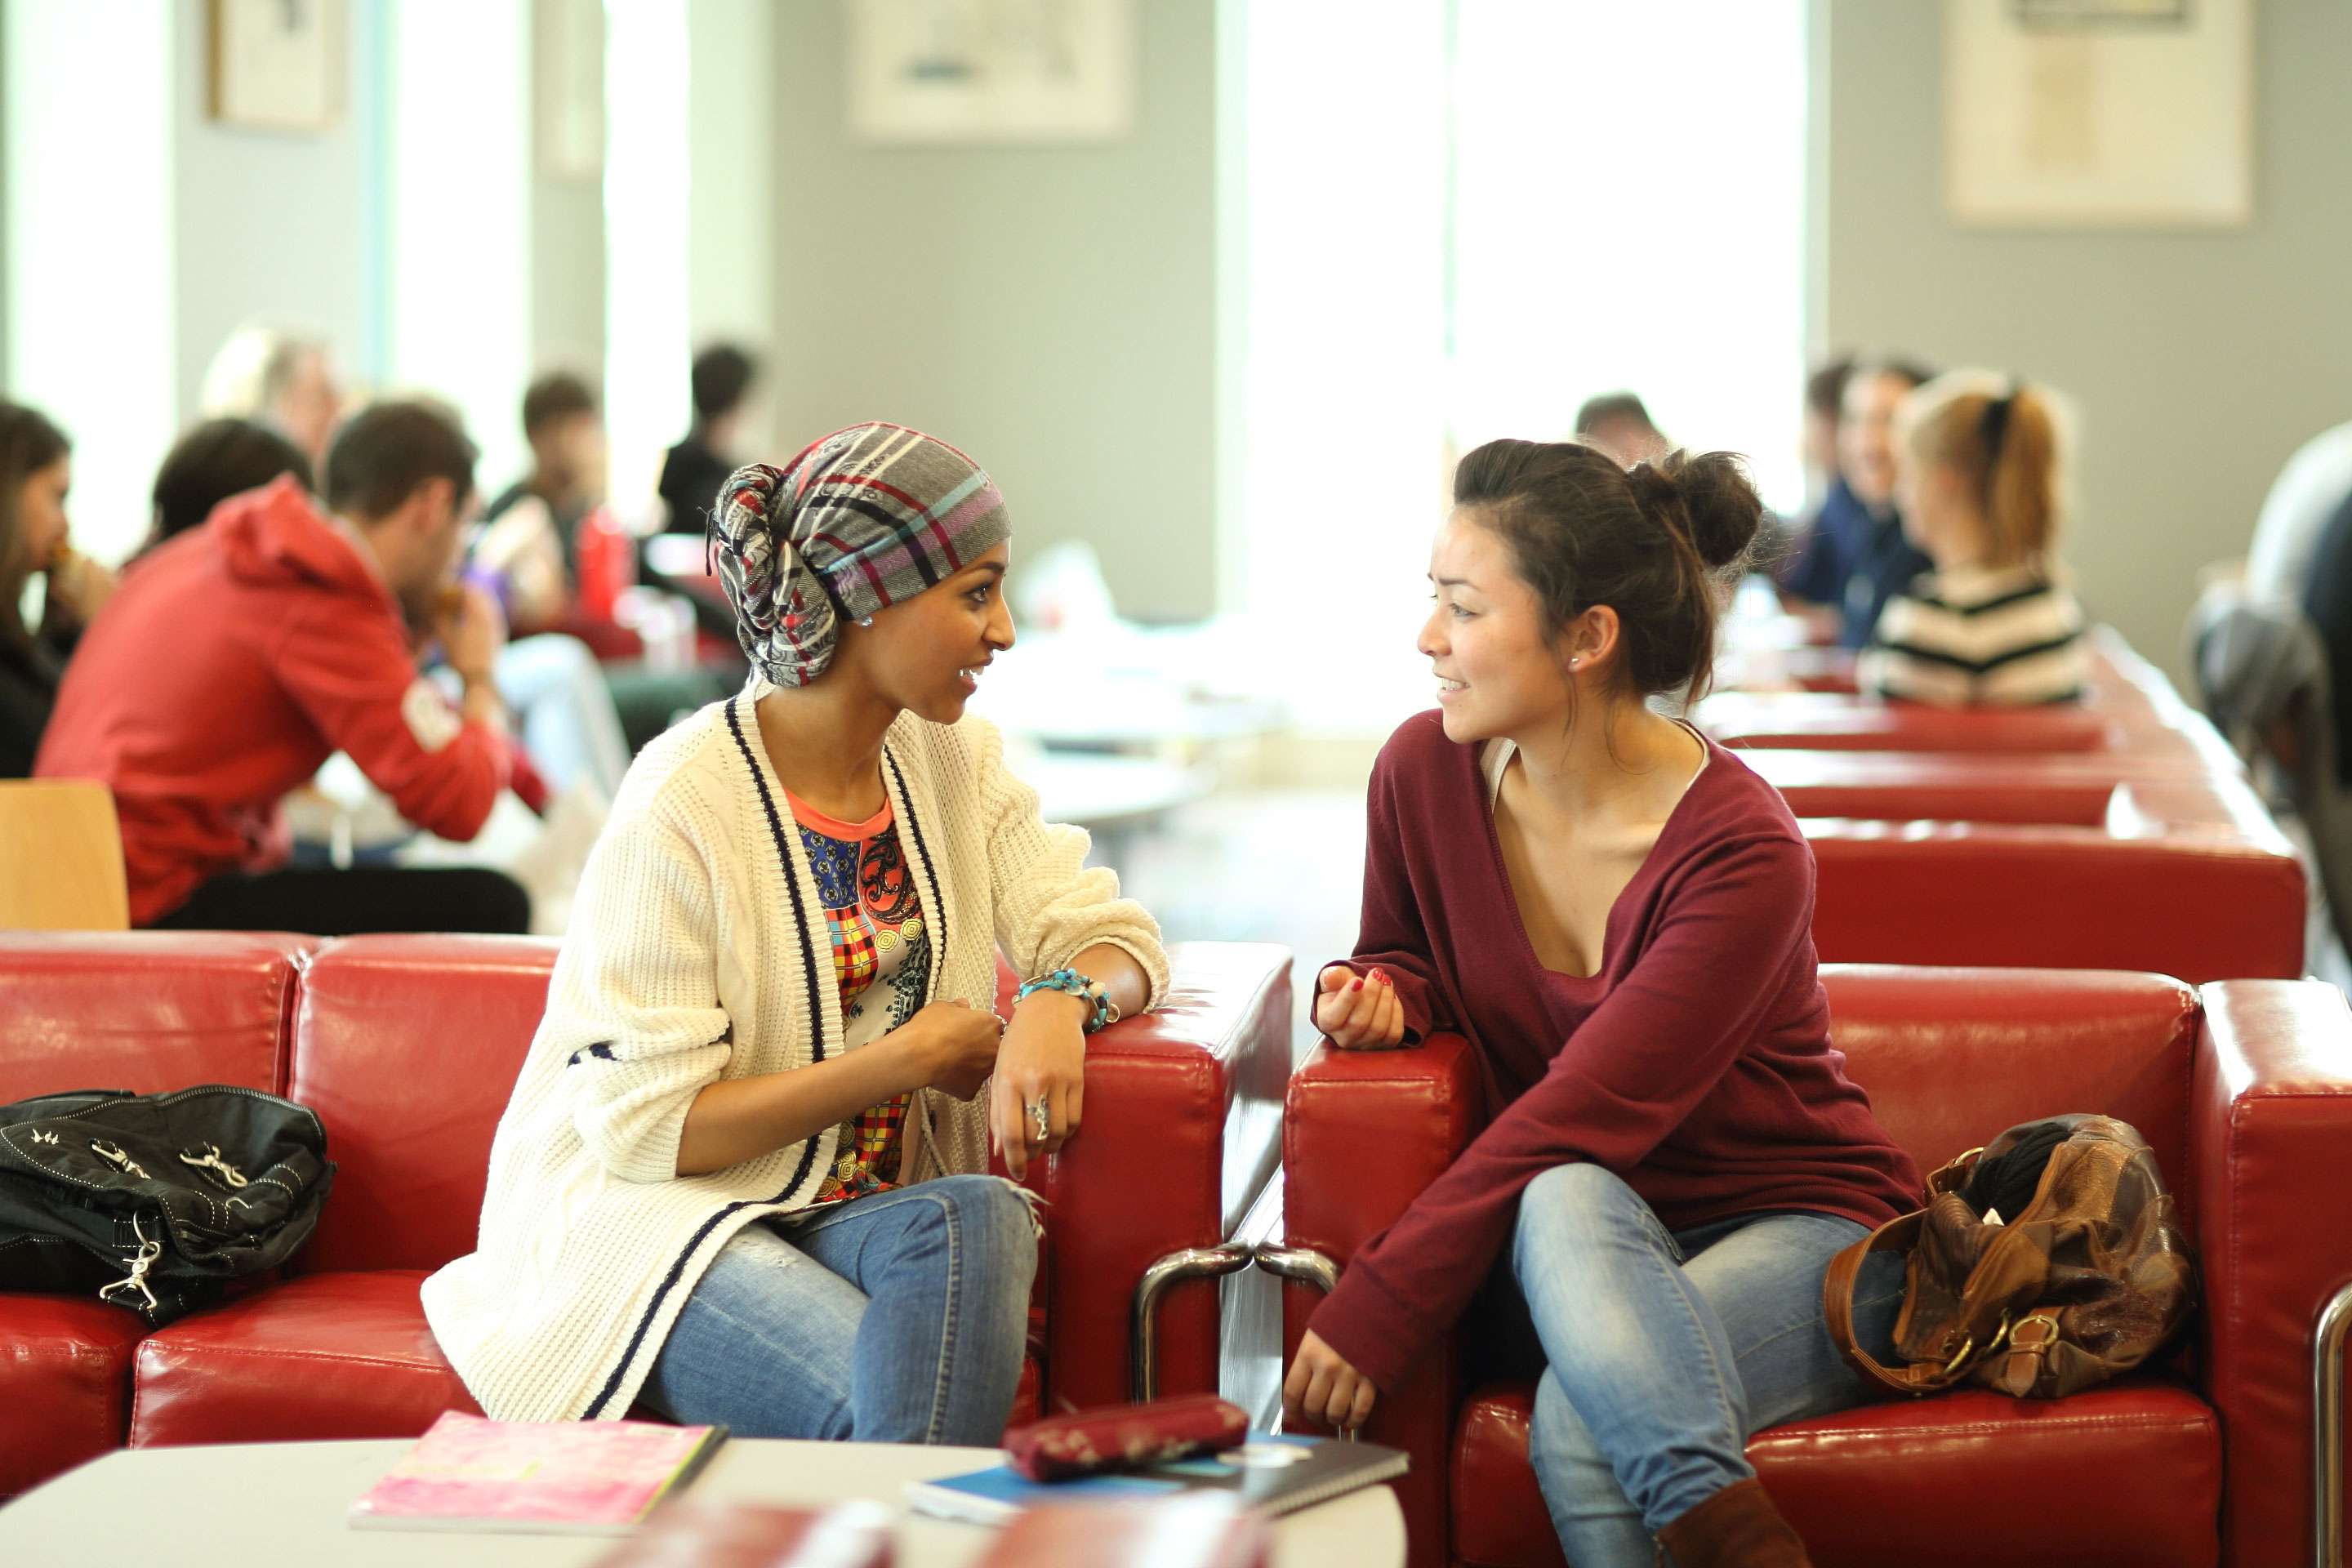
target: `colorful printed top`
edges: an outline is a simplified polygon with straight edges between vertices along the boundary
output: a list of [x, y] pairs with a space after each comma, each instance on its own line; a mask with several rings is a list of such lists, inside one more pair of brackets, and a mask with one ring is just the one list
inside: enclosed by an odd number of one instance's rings
[[[864, 824], [845, 824], [786, 794], [824, 907], [843, 1015], [845, 1048], [856, 1050], [908, 1020], [924, 1004], [931, 965], [931, 947], [914, 877], [901, 852], [890, 804]], [[898, 1184], [902, 1130], [910, 1095], [899, 1095], [840, 1124], [835, 1163], [812, 1202], [825, 1203], [890, 1190]]]

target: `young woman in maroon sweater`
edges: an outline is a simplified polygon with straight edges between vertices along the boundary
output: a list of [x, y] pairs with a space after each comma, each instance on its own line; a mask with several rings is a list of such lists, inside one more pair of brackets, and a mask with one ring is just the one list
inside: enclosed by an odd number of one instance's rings
[[[1396, 1223], [1362, 1247], [1314, 1318], [1284, 1386], [1288, 1408], [1352, 1428], [1468, 1306], [1500, 1259], [1525, 1299], [1544, 1352], [1530, 1452], [1568, 1557], [1580, 1568], [1651, 1563], [1662, 1543], [1677, 1564], [1803, 1564], [1806, 1556], [1741, 1456], [1754, 1429], [1857, 1403], [1864, 1394], [1822, 1325], [1822, 1278], [1833, 1254], [1917, 1201], [1921, 1178], [1840, 1068], [1810, 933], [1815, 868], [1780, 795], [1733, 756], [1644, 701], [1699, 683], [1711, 658], [1718, 580], [1755, 534], [1761, 505], [1734, 457], [1678, 454], [1627, 470], [1583, 445], [1496, 441], [1465, 456], [1431, 564], [1436, 604], [1418, 642], [1438, 676], [1440, 709], [1401, 726], [1374, 769], [1361, 930], [1355, 958], [1319, 975], [1316, 1021], [1340, 1048], [1409, 1047], [1437, 1031], [1466, 1036], [1484, 1070], [1489, 1126]], [[1884, 1338], [1902, 1292], [1899, 1258], [1864, 1272], [1858, 1327]]]

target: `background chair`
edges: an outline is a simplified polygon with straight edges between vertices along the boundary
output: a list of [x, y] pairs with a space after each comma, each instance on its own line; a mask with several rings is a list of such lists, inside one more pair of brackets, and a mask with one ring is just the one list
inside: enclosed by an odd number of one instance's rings
[[88, 780], [0, 780], [0, 930], [121, 931], [128, 928], [127, 885], [120, 832], [111, 794], [104, 784]]

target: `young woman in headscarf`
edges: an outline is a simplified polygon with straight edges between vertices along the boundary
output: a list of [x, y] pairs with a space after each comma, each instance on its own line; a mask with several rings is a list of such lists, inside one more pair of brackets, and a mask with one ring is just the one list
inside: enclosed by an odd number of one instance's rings
[[[1021, 1190], [986, 1171], [992, 1141], [1015, 1175], [1080, 1131], [1085, 1034], [1158, 999], [1167, 982], [1156, 926], [1102, 868], [1085, 869], [1086, 836], [1041, 822], [1035, 794], [1006, 773], [996, 731], [963, 710], [982, 669], [1013, 639], [1002, 593], [1011, 528], [996, 487], [969, 458], [940, 441], [898, 426], [866, 424], [824, 437], [785, 466], [740, 468], [719, 497], [710, 535], [754, 676], [743, 692], [678, 724], [638, 756], [585, 871], [545, 1014], [495, 1142], [478, 1250], [426, 1281], [424, 1306], [438, 1341], [484, 1409], [501, 1419], [618, 1418], [638, 1403], [688, 1423], [722, 1422], [740, 1435], [993, 1445], [1006, 1419], [1021, 1367], [1037, 1231]], [[998, 947], [1025, 979], [1007, 1024], [992, 1014]]]

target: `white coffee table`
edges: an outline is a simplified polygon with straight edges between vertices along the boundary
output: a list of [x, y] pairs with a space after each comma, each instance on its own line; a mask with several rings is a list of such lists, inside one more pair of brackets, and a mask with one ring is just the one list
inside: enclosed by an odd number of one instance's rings
[[[584, 1568], [612, 1548], [612, 1538], [351, 1530], [345, 1510], [413, 1445], [397, 1439], [121, 1449], [41, 1486], [0, 1510], [0, 1563], [17, 1568], [119, 1561], [153, 1562], [173, 1568]], [[958, 1568], [978, 1561], [995, 1534], [991, 1529], [911, 1515], [901, 1501], [901, 1483], [961, 1473], [1001, 1461], [993, 1449], [740, 1439], [728, 1442], [691, 1490], [697, 1499], [793, 1505], [865, 1499], [890, 1503], [898, 1513], [898, 1568]], [[1276, 1568], [1402, 1568], [1406, 1555], [1402, 1515], [1389, 1488], [1375, 1485], [1276, 1521]]]

